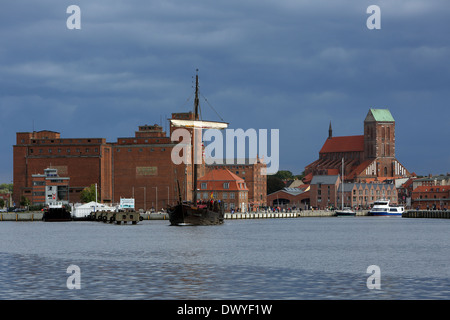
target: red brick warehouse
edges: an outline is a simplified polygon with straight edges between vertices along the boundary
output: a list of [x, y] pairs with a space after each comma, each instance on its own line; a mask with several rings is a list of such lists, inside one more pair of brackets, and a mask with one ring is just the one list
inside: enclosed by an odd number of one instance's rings
[[[97, 183], [100, 201], [107, 203], [117, 203], [122, 198], [135, 197], [136, 208], [149, 210], [151, 208], [160, 209], [170, 204], [175, 204], [179, 197], [178, 185], [183, 196], [191, 196], [192, 184], [192, 178], [190, 166], [185, 164], [175, 165], [171, 160], [172, 149], [177, 143], [170, 140], [160, 126], [155, 125], [140, 126], [134, 137], [118, 138], [116, 143], [109, 143], [103, 138], [61, 138], [60, 133], [46, 130], [38, 132], [20, 132], [16, 134], [16, 143], [13, 147], [14, 160], [14, 190], [13, 201], [18, 205], [22, 196], [32, 199], [32, 174], [43, 174], [46, 168], [56, 168], [59, 175], [70, 178], [69, 195], [70, 202], [79, 202], [81, 192], [84, 188]], [[176, 113], [172, 117], [191, 117], [192, 113]], [[203, 164], [199, 169], [199, 176], [204, 175], [205, 169]]]

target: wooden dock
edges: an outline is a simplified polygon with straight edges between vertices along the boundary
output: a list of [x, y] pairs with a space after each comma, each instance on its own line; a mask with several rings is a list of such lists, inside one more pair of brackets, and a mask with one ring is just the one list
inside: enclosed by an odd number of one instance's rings
[[405, 211], [402, 215], [403, 218], [429, 218], [446, 219], [450, 219], [450, 211], [446, 210], [408, 210], [410, 211]]

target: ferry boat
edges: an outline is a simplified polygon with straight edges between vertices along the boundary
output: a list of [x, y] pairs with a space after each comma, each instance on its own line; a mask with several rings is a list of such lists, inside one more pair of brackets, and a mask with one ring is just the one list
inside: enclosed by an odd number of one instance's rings
[[369, 216], [402, 216], [402, 215], [404, 211], [404, 207], [402, 206], [391, 206], [389, 200], [379, 200], [374, 202], [374, 205], [372, 209], [368, 212]]
[[56, 202], [58, 203], [52, 203], [47, 206], [44, 210], [43, 216], [42, 220], [47, 222], [68, 221], [72, 221], [72, 218], [70, 213], [66, 208], [61, 202]]

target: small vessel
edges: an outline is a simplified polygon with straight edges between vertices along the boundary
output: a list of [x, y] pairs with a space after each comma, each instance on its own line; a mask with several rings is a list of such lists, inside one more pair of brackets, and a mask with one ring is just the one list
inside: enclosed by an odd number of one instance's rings
[[354, 212], [350, 207], [344, 207], [344, 208], [340, 210], [336, 210], [336, 215], [339, 216], [355, 216], [356, 214], [355, 210]]
[[196, 130], [207, 129], [222, 129], [227, 128], [228, 124], [224, 122], [204, 121], [199, 120], [198, 74], [196, 74], [196, 81], [194, 107], [194, 120], [181, 120], [171, 119], [171, 125], [177, 127], [192, 128], [192, 133], [193, 137], [191, 140], [192, 153], [191, 151], [193, 167], [192, 165], [193, 175], [192, 201], [183, 201], [181, 197], [180, 187], [178, 182], [178, 187], [179, 199], [177, 205], [168, 208], [170, 224], [175, 226], [188, 225], [216, 225], [223, 224], [224, 220], [224, 209], [223, 202], [212, 199], [208, 201], [201, 202], [197, 200], [198, 161], [194, 161], [194, 157], [197, 153], [195, 147], [199, 145], [196, 137]]
[[72, 221], [72, 218], [70, 213], [63, 204], [58, 202], [59, 203], [52, 203], [48, 205], [48, 207], [44, 209], [42, 220], [48, 222], [70, 221]]
[[341, 194], [342, 202], [341, 208], [340, 210], [336, 210], [335, 212], [337, 216], [355, 216], [356, 214], [355, 210], [354, 212], [350, 207], [344, 207], [344, 158], [342, 158], [342, 185], [341, 189], [342, 195]]
[[379, 200], [374, 202], [374, 205], [370, 211], [368, 212], [369, 216], [402, 216], [402, 215], [404, 211], [404, 207], [402, 206], [392, 206], [391, 207], [390, 202], [391, 201], [383, 199], [385, 200]]

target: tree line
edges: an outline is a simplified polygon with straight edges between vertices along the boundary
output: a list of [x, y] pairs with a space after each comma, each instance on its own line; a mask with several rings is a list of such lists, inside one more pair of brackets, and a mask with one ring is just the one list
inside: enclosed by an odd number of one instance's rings
[[295, 175], [290, 171], [288, 170], [279, 170], [276, 174], [267, 176], [267, 194], [270, 194], [286, 187], [286, 181], [293, 180], [301, 180], [305, 176], [304, 171], [301, 174]]

